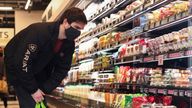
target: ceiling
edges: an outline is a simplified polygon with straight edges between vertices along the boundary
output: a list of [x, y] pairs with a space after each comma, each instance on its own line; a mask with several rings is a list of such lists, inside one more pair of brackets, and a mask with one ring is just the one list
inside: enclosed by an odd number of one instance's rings
[[[13, 7], [13, 10], [6, 11], [4, 10], [0, 10], [0, 27], [12, 27], [10, 28], [14, 27], [14, 20], [15, 22], [14, 13], [15, 13], [14, 10], [26, 10], [24, 9], [27, 2], [27, 0], [0, 0], [0, 7]], [[50, 2], [52, 0], [31, 0], [32, 2], [32, 6], [27, 10], [25, 11], [29, 11], [30, 13], [30, 11], [41, 10], [45, 10], [45, 9]]]
[[[24, 9], [25, 6], [27, 2], [27, 0], [0, 0], [0, 6], [10, 6], [14, 8], [15, 9]], [[32, 7], [31, 7], [28, 9], [35, 10], [44, 10], [47, 6], [51, 0], [31, 0], [32, 2]]]

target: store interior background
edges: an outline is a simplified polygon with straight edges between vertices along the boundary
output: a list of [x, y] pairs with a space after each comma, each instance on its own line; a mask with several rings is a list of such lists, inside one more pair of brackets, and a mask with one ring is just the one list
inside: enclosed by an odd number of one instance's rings
[[[75, 6], [80, 8], [85, 9], [86, 15], [90, 21], [94, 21], [97, 23], [92, 25], [89, 23], [85, 28], [84, 33], [76, 41], [76, 48], [75, 52], [77, 53], [73, 62], [68, 81], [71, 82], [66, 86], [66, 90], [64, 94], [63, 86], [54, 91], [53, 95], [48, 96], [49, 105], [53, 108], [91, 108], [89, 107], [98, 108], [108, 108], [103, 106], [112, 105], [116, 108], [125, 108], [117, 105], [120, 105], [124, 103], [119, 101], [125, 99], [125, 95], [119, 95], [119, 100], [117, 99], [112, 103], [112, 95], [117, 94], [119, 88], [120, 92], [118, 93], [126, 93], [131, 90], [136, 88], [135, 84], [128, 84], [126, 81], [122, 82], [119, 77], [118, 83], [113, 83], [115, 82], [114, 73], [115, 67], [126, 66], [131, 66], [135, 67], [140, 68], [141, 65], [133, 61], [129, 61], [126, 57], [114, 60], [112, 68], [107, 67], [107, 69], [94, 69], [93, 70], [94, 66], [91, 67], [90, 64], [85, 63], [90, 61], [88, 60], [95, 57], [89, 57], [92, 53], [99, 52], [107, 52], [112, 53], [120, 51], [115, 45], [122, 45], [122, 43], [118, 42], [112, 45], [102, 47], [95, 50], [88, 51], [85, 47], [80, 50], [84, 53], [79, 53], [80, 44], [83, 47], [82, 43], [85, 43], [92, 39], [93, 36], [98, 37], [98, 38], [107, 35], [111, 32], [122, 32], [124, 33], [128, 30], [133, 30], [140, 25], [137, 21], [137, 16], [129, 20], [128, 14], [123, 20], [121, 18], [114, 23], [117, 28], [112, 26], [102, 28], [101, 26], [95, 24], [101, 23], [106, 16], [104, 26], [110, 19], [110, 15], [111, 13], [115, 14], [119, 12], [119, 14], [123, 14], [122, 10], [124, 11], [125, 7], [129, 5], [135, 1], [143, 1], [141, 0], [0, 0], [0, 7], [12, 7], [12, 10], [4, 10], [0, 8], [0, 53], [6, 44], [14, 35], [27, 26], [33, 23], [38, 22], [47, 22], [56, 21], [67, 8]], [[149, 37], [153, 38], [176, 31], [178, 32], [180, 30], [187, 27], [188, 21], [192, 18], [190, 14], [188, 17], [185, 11], [181, 13], [176, 13], [179, 15], [173, 15], [174, 19], [169, 16], [163, 23], [163, 21], [159, 21], [159, 25], [156, 21], [153, 27], [149, 24], [147, 29], [142, 31], [142, 35], [136, 34], [136, 35]], [[175, 57], [166, 58], [165, 62], [161, 62], [165, 59], [161, 56], [161, 61], [159, 59], [158, 63], [164, 63], [163, 65], [153, 64], [157, 57], [151, 57], [146, 56], [146, 62], [150, 62], [145, 64], [144, 56], [140, 58], [143, 63], [142, 65], [151, 68], [151, 67], [156, 68], [156, 67], [184, 69], [188, 68], [187, 66], [192, 62], [188, 60], [188, 55], [191, 59], [190, 51], [186, 58], [180, 57], [181, 59], [173, 58]], [[184, 99], [185, 103], [181, 103], [180, 108], [189, 108], [192, 104], [191, 97], [192, 99], [192, 93], [190, 88], [180, 89], [175, 88], [170, 93], [174, 98], [166, 97], [167, 101], [170, 102], [171, 99], [176, 99], [175, 103], [179, 102]], [[146, 13], [156, 10], [163, 6], [167, 5], [176, 0], [145, 0], [145, 3], [141, 7], [143, 6], [149, 5], [149, 7], [141, 9], [140, 7], [132, 11], [131, 10], [130, 15], [137, 15], [137, 13], [141, 13], [140, 17], [141, 16]], [[164, 94], [168, 94], [169, 89], [165, 87], [160, 89], [158, 88], [146, 88], [146, 91], [141, 85], [142, 90], [142, 94], [146, 94], [150, 93], [154, 96], [158, 96]], [[116, 4], [112, 4], [116, 7], [111, 9], [110, 5], [105, 6], [105, 2], [110, 4], [111, 1], [116, 2]], [[8, 32], [10, 37], [5, 39], [2, 32]], [[97, 82], [102, 81], [97, 86], [93, 86], [97, 78]], [[13, 101], [13, 108], [18, 108], [17, 101], [15, 104]], [[98, 73], [101, 73], [102, 78], [98, 78]], [[117, 74], [123, 78], [123, 74], [119, 73]], [[26, 8], [25, 8], [28, 1], [30, 5]], [[4, 105], [0, 101], [0, 108]], [[161, 32], [158, 32], [158, 26]], [[88, 74], [90, 78], [86, 79]], [[187, 104], [187, 107], [181, 107]], [[176, 108], [172, 106], [167, 108]], [[100, 14], [97, 9], [101, 10]], [[101, 27], [101, 30], [97, 30], [98, 28]], [[112, 50], [108, 48], [112, 46]], [[186, 85], [189, 84], [189, 78], [188, 81]], [[157, 8], [152, 6], [157, 5]], [[96, 71], [96, 74], [91, 74]], [[139, 88], [138, 93], [141, 93]], [[105, 84], [106, 83], [112, 83], [113, 84]], [[97, 13], [95, 16], [92, 14]], [[102, 7], [106, 7], [103, 10]], [[116, 17], [114, 14], [114, 20]], [[130, 57], [136, 57], [135, 55]], [[148, 108], [147, 106], [142, 108]], [[183, 1], [188, 1], [186, 0], [180, 0]], [[98, 4], [103, 4], [99, 6]], [[84, 64], [84, 67], [81, 65]], [[163, 4], [161, 7], [161, 3]], [[178, 54], [177, 52], [174, 54]], [[107, 78], [105, 79], [105, 75]], [[154, 99], [153, 97], [150, 99]]]

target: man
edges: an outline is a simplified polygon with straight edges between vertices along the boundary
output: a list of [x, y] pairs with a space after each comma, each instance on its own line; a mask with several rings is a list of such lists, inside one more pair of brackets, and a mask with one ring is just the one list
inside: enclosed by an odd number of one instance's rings
[[84, 26], [88, 23], [85, 15], [81, 9], [73, 7], [65, 11], [61, 17], [58, 22], [44, 23], [39, 23], [33, 24], [29, 26], [20, 32], [9, 42], [5, 48], [5, 62], [7, 74], [8, 82], [9, 83], [14, 86], [19, 102], [21, 108], [34, 108], [36, 103], [40, 102], [44, 100], [44, 93], [49, 93], [57, 87], [60, 83], [67, 75], [71, 65], [72, 55], [74, 51], [75, 45], [74, 41], [80, 34], [80, 30], [84, 29]]

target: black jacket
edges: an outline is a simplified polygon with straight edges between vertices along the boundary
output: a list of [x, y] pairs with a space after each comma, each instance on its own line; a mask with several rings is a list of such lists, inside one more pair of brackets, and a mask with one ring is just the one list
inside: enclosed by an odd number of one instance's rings
[[58, 52], [56, 54], [53, 50], [58, 39], [59, 27], [59, 23], [54, 22], [52, 23], [39, 23], [33, 24], [29, 26], [25, 29], [20, 32], [9, 42], [5, 48], [5, 60], [6, 70], [8, 81], [11, 85], [17, 86], [21, 86], [23, 87], [31, 93], [34, 93], [39, 87], [44, 93], [49, 93], [58, 86], [64, 77], [66, 77], [71, 65], [72, 55], [74, 51], [75, 46], [74, 41], [70, 41], [66, 39], [63, 42], [62, 46]]

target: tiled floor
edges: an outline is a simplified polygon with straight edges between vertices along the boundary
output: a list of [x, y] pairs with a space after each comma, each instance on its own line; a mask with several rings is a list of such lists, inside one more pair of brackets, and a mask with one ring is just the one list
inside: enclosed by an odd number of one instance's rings
[[[6, 108], [19, 108], [18, 103], [17, 101], [8, 101], [8, 107]], [[4, 108], [3, 102], [1, 100], [0, 103], [0, 108]]]

